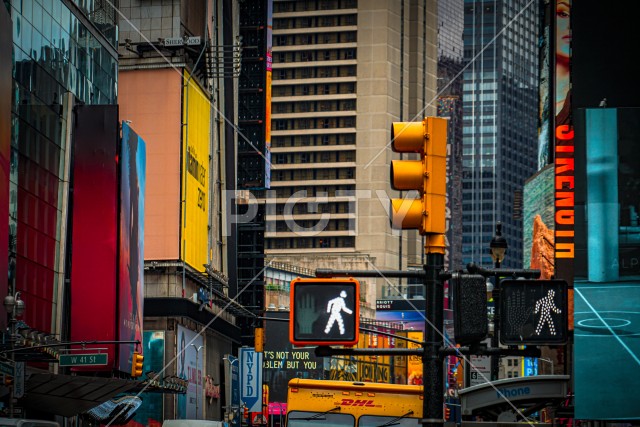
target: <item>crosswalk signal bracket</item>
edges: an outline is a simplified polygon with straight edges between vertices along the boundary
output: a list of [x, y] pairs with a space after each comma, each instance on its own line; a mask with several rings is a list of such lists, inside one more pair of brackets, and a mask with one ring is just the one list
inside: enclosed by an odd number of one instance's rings
[[143, 363], [144, 357], [141, 353], [134, 352], [133, 354], [132, 361], [131, 376], [135, 378], [135, 377], [139, 377], [142, 376], [143, 370]]

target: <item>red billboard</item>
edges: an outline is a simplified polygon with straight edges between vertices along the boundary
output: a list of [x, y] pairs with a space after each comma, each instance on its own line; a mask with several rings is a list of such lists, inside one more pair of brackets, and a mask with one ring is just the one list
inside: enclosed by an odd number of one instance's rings
[[[71, 287], [71, 341], [99, 340], [110, 341], [116, 340], [116, 296], [118, 192], [117, 179], [118, 112], [117, 106], [84, 106], [77, 106], [74, 126], [72, 188], [72, 224]], [[115, 355], [115, 345], [87, 345], [87, 352], [94, 352], [96, 347], [105, 348], [108, 355], [107, 366], [93, 366], [83, 370], [110, 370], [114, 367]]]
[[[12, 52], [12, 27], [9, 14], [5, 8], [0, 8], [0, 45], [0, 58], [5, 58], [0, 63], [0, 243], [0, 287], [0, 295], [5, 296], [7, 292], [8, 258], [9, 224], [9, 183], [10, 165], [11, 111], [12, 64], [10, 60]], [[0, 315], [0, 328], [4, 330], [6, 322], [6, 315]]]

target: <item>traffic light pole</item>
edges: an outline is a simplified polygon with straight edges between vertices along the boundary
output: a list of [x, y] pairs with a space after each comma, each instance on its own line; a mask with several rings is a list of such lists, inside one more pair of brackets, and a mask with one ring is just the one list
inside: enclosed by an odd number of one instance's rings
[[443, 359], [440, 351], [444, 345], [442, 328], [443, 324], [443, 314], [444, 288], [438, 276], [443, 267], [444, 259], [444, 253], [427, 253], [424, 278], [425, 293], [427, 301], [427, 309], [425, 315], [425, 345], [422, 358], [423, 362], [424, 395], [423, 404], [423, 418], [421, 422], [424, 427], [433, 427], [442, 425], [443, 419], [443, 398], [442, 394], [444, 389], [443, 378]]
[[[444, 280], [451, 277], [450, 273], [442, 272], [444, 261], [444, 254], [437, 248], [441, 247], [437, 236], [428, 236], [426, 263], [421, 271], [340, 270], [326, 269], [316, 269], [316, 278], [343, 277], [404, 277], [421, 278], [425, 287], [425, 294], [427, 301], [425, 317], [425, 341], [420, 349], [366, 349], [334, 348], [327, 346], [316, 347], [316, 356], [323, 357], [338, 355], [421, 355], [423, 363], [424, 393], [422, 426], [427, 427], [443, 426], [444, 384], [444, 357], [448, 355], [482, 355], [539, 357], [539, 349], [531, 347], [525, 349], [501, 348], [495, 345], [490, 348], [476, 345], [458, 348], [445, 348], [443, 330]], [[504, 269], [486, 270], [469, 263], [467, 268], [470, 273], [476, 273], [484, 276], [497, 275], [501, 277], [516, 276], [528, 278], [537, 278], [540, 274], [540, 270], [514, 270]]]

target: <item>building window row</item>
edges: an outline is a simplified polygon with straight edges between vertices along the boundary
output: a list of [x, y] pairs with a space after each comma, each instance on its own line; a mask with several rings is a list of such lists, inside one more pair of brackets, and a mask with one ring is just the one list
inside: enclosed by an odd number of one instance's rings
[[291, 0], [287, 1], [276, 1], [273, 6], [274, 10], [274, 13], [295, 12], [321, 10], [330, 10], [350, 8], [357, 8], [357, 0], [323, 0], [318, 2], [317, 0]]
[[324, 236], [322, 237], [309, 237], [287, 238], [274, 238], [268, 239], [265, 243], [267, 249], [289, 249], [334, 248], [351, 248], [355, 247], [355, 237], [351, 236], [344, 236], [332, 237]]
[[349, 94], [356, 94], [356, 86], [355, 82], [347, 82], [345, 83], [319, 84], [296, 85], [286, 86], [277, 86], [273, 87], [273, 97], [299, 96], [322, 95]]
[[[311, 198], [325, 198], [344, 197], [354, 193], [355, 189], [355, 185], [334, 185], [330, 186], [294, 186], [282, 187], [275, 189], [275, 196], [279, 199], [285, 198], [288, 199], [292, 197], [296, 199]], [[326, 210], [319, 210], [316, 212], [329, 212], [330, 206], [336, 202], [320, 202], [316, 201], [311, 204], [318, 206], [318, 209], [324, 209]], [[323, 208], [320, 206], [327, 206]], [[271, 193], [273, 195], [273, 189]]]
[[298, 79], [334, 78], [341, 77], [356, 77], [356, 65], [342, 65], [337, 66], [325, 67], [321, 66], [305, 68], [297, 68], [279, 69], [273, 76], [275, 81]]
[[352, 43], [357, 41], [357, 31], [341, 31], [339, 32], [332, 32], [308, 34], [282, 35], [278, 35], [275, 39], [274, 46], [315, 45], [341, 43]]
[[329, 180], [336, 180], [355, 179], [355, 172], [354, 168], [332, 168], [330, 169], [295, 169], [282, 171], [278, 170], [273, 171], [273, 175], [272, 178], [274, 182], [291, 181]]
[[277, 131], [294, 130], [325, 129], [354, 128], [356, 123], [356, 116], [350, 117], [327, 118], [311, 119], [292, 119], [286, 120], [284, 119], [272, 120], [272, 128]]
[[356, 158], [356, 151], [322, 151], [320, 152], [308, 152], [286, 153], [278, 153], [273, 156], [274, 165], [287, 164], [316, 163], [329, 163], [350, 162], [354, 162]]
[[294, 215], [317, 214], [321, 213], [336, 214], [345, 214], [355, 212], [355, 202], [342, 202], [320, 203], [314, 202], [304, 203], [300, 202], [291, 206], [284, 203], [279, 203], [275, 205], [271, 204], [267, 205], [267, 211], [269, 214], [284, 215], [285, 211]]
[[356, 100], [329, 100], [327, 101], [308, 101], [300, 102], [278, 103], [273, 104], [272, 109], [272, 114], [287, 114], [296, 113], [319, 112], [344, 111], [356, 111]]
[[274, 136], [272, 140], [272, 148], [291, 147], [325, 146], [330, 145], [351, 145], [355, 144], [355, 134], [351, 133], [352, 134], [334, 134], [312, 135], [280, 136]]
[[356, 59], [356, 48], [346, 48], [344, 49], [334, 49], [309, 51], [287, 52], [278, 52], [275, 58], [277, 63], [293, 63], [302, 62], [325, 61], [351, 60]]
[[[275, 221], [275, 229], [276, 233], [283, 232], [320, 231], [347, 231], [352, 230], [355, 226], [355, 221], [348, 219], [333, 219], [326, 221], [319, 219], [302, 220], [298, 219], [297, 220], [291, 219], [287, 221]], [[272, 227], [269, 223], [268, 228]]]
[[353, 26], [357, 25], [357, 14], [347, 14], [345, 15], [338, 15], [308, 16], [292, 18], [280, 18], [275, 17], [273, 24], [274, 31], [280, 30], [293, 29], [315, 28], [330, 27]]

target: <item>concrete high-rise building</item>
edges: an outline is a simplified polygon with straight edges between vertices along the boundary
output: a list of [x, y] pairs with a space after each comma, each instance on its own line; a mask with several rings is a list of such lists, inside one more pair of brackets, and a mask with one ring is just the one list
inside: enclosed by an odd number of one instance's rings
[[[272, 180], [267, 207], [266, 256], [273, 261], [290, 263], [309, 268], [328, 267], [347, 269], [396, 269], [422, 263], [422, 244], [416, 232], [392, 232], [388, 214], [388, 197], [398, 197], [389, 187], [389, 167], [391, 160], [399, 158], [390, 148], [390, 128], [393, 121], [420, 121], [426, 116], [436, 116], [436, 3], [423, 1], [389, 1], [373, 2], [352, 0], [276, 1], [274, 5], [273, 26]], [[379, 296], [397, 292], [395, 286], [377, 288]]]
[[489, 244], [495, 233], [497, 221], [502, 222], [502, 233], [509, 245], [503, 267], [522, 268], [522, 191], [524, 183], [537, 169], [538, 65], [538, 50], [537, 45], [540, 15], [539, 3], [522, 0], [510, 1], [499, 0], [481, 1], [467, 0], [464, 4], [464, 50], [465, 68], [463, 74], [463, 144], [462, 236], [462, 263], [474, 262], [488, 267], [492, 262], [489, 252]]

